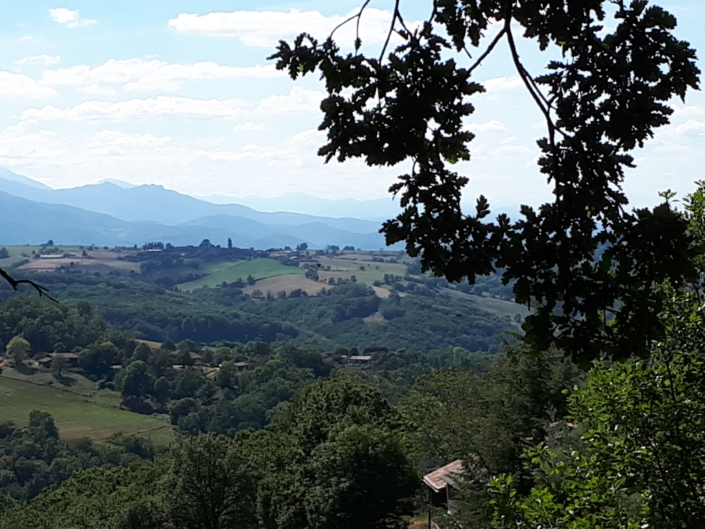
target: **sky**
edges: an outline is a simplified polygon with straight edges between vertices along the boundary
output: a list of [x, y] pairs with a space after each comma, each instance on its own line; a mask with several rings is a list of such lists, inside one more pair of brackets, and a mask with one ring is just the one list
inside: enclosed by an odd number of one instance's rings
[[[318, 106], [325, 93], [317, 75], [294, 82], [267, 60], [279, 39], [290, 39], [304, 30], [322, 39], [360, 5], [358, 1], [199, 0], [79, 1], [63, 2], [0, 0], [0, 165], [55, 188], [72, 187], [113, 179], [135, 184], [158, 184], [187, 194], [272, 197], [290, 193], [307, 193], [325, 198], [373, 199], [387, 196], [387, 189], [407, 167], [372, 169], [357, 161], [325, 164], [315, 153], [326, 137], [316, 129], [322, 118]], [[544, 177], [537, 172], [535, 140], [542, 136], [541, 116], [522, 87], [501, 45], [477, 72], [476, 80], [485, 83], [488, 92], [473, 99], [477, 110], [466, 126], [478, 135], [471, 145], [472, 161], [457, 168], [471, 180], [464, 195], [471, 200], [481, 192], [502, 208], [524, 203], [535, 204], [549, 196]], [[625, 186], [634, 205], [655, 204], [658, 191], [673, 189], [681, 196], [694, 188], [693, 181], [705, 178], [705, 94], [691, 91], [685, 102], [671, 101], [675, 111], [671, 125], [660, 130], [645, 148], [636, 153], [638, 168], [630, 172]], [[701, 0], [662, 0], [658, 3], [678, 18], [677, 37], [688, 41], [705, 57], [705, 2]], [[363, 49], [374, 53], [382, 45], [393, 1], [372, 0], [361, 25]], [[427, 19], [430, 1], [406, 0], [401, 3], [407, 21]], [[521, 54], [532, 73], [538, 75], [546, 61], [531, 43], [522, 43]], [[337, 32], [343, 50], [352, 45], [352, 28]]]

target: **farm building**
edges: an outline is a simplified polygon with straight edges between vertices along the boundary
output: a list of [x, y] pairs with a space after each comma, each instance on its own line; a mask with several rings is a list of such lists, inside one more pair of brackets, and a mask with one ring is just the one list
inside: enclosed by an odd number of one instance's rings
[[45, 367], [50, 367], [55, 357], [60, 357], [64, 358], [67, 362], [69, 367], [75, 367], [78, 365], [78, 361], [79, 355], [75, 353], [49, 353], [44, 357], [38, 360], [39, 365]]
[[452, 490], [456, 482], [457, 475], [463, 471], [463, 464], [462, 460], [456, 460], [427, 474], [423, 478], [423, 482], [427, 487], [430, 506], [439, 507], [445, 506], [450, 512], [452, 499]]
[[370, 355], [353, 355], [348, 357], [348, 361], [350, 365], [360, 365], [367, 364], [372, 360], [372, 356]]

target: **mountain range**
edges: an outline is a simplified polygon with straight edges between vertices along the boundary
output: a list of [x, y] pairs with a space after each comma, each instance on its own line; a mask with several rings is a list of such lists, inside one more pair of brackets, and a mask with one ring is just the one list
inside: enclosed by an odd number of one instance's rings
[[[324, 248], [328, 245], [351, 246], [364, 249], [378, 249], [385, 246], [384, 237], [378, 233], [381, 222], [348, 217], [318, 216], [283, 211], [263, 212], [241, 204], [219, 204], [185, 195], [158, 185], [131, 186], [109, 181], [67, 189], [54, 189], [21, 175], [0, 167], [0, 244], [41, 243], [51, 239], [57, 244], [131, 245], [159, 241], [176, 245], [199, 244], [202, 239], [209, 239], [214, 244], [225, 245], [230, 237], [235, 246], [262, 249], [295, 245], [306, 242], [311, 248]], [[367, 202], [360, 202], [366, 216], [372, 210]], [[383, 212], [378, 218], [386, 218]]]

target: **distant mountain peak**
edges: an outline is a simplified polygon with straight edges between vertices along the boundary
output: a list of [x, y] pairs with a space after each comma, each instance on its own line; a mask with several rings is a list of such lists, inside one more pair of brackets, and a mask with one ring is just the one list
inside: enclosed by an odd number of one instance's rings
[[107, 178], [109, 179], [103, 179], [98, 182], [98, 185], [105, 184], [111, 184], [119, 187], [124, 189], [128, 189], [133, 188], [138, 186], [135, 185], [130, 183], [115, 179], [111, 179]]
[[30, 178], [13, 172], [5, 168], [0, 167], [0, 178], [8, 181], [17, 182], [30, 187], [37, 189], [49, 190], [53, 189], [48, 186]]

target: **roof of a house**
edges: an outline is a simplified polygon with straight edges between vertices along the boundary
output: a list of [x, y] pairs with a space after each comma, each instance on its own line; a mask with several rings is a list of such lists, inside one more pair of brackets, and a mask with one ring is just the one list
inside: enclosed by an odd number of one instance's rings
[[53, 352], [55, 353], [50, 353], [47, 355], [53, 358], [56, 357], [62, 357], [68, 359], [78, 359], [79, 355], [75, 353], [63, 352], [59, 352], [61, 353]]
[[423, 479], [424, 483], [434, 490], [437, 493], [445, 489], [450, 484], [452, 485], [454, 481], [453, 475], [462, 472], [463, 466], [462, 460], [456, 460], [424, 476]]
[[360, 361], [364, 362], [369, 361], [373, 358], [372, 357], [371, 355], [354, 355], [349, 357], [349, 360], [354, 361]]
[[161, 342], [151, 341], [147, 340], [137, 339], [136, 342], [141, 343], [142, 343], [148, 346], [152, 349], [157, 349], [161, 348], [162, 344]]

